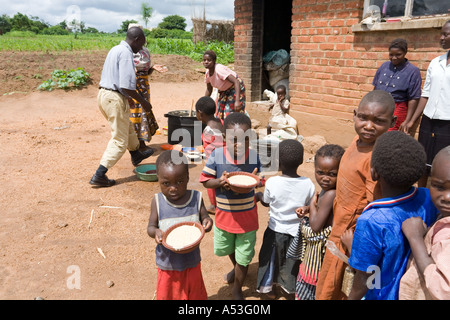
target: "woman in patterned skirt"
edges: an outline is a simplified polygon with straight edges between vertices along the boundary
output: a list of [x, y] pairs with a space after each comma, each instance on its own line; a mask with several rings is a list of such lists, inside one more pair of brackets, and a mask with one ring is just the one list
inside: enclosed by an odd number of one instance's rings
[[[140, 150], [149, 149], [145, 142], [150, 142], [151, 138], [156, 132], [159, 127], [153, 112], [145, 112], [139, 102], [133, 99], [129, 98], [130, 112], [130, 121], [132, 122], [140, 143]], [[149, 76], [155, 69], [159, 72], [166, 72], [167, 68], [162, 65], [151, 65], [150, 53], [147, 48], [143, 47], [138, 53], [134, 54], [134, 59], [136, 74], [136, 82], [137, 90], [140, 94], [142, 96], [151, 103], [150, 94]], [[131, 23], [128, 28], [135, 26], [142, 27]]]

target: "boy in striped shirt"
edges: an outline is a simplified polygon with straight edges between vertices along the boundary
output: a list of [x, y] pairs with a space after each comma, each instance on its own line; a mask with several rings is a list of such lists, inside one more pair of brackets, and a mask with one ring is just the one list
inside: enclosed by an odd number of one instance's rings
[[244, 194], [232, 192], [226, 180], [229, 172], [242, 171], [252, 173], [261, 172], [261, 163], [258, 155], [255, 150], [249, 149], [249, 143], [251, 131], [251, 122], [249, 117], [243, 113], [234, 112], [224, 119], [225, 141], [226, 147], [216, 148], [211, 154], [201, 174], [200, 181], [207, 188], [215, 189], [217, 206], [215, 215], [214, 238], [214, 253], [218, 256], [224, 256], [228, 255], [234, 267], [232, 271], [223, 277], [227, 283], [233, 283], [233, 298], [237, 300], [243, 299], [242, 286], [248, 270], [248, 266], [255, 254], [256, 233], [258, 229], [258, 216], [254, 190]]

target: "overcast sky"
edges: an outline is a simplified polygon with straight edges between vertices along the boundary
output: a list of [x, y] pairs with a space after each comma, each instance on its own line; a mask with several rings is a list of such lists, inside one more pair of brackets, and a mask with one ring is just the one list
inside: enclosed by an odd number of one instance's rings
[[[67, 19], [70, 21], [75, 17], [79, 16], [81, 21], [85, 23], [86, 27], [94, 27], [100, 31], [113, 32], [120, 28], [122, 21], [129, 20], [138, 20], [144, 27], [145, 25], [142, 19], [141, 8], [142, 1], [146, 3], [153, 8], [153, 13], [147, 25], [148, 28], [156, 27], [164, 17], [177, 14], [185, 18], [188, 25], [186, 29], [188, 32], [192, 27], [191, 17], [202, 17], [205, 0], [140, 0], [136, 1], [88, 0], [19, 0], [15, 1], [5, 0], [0, 0], [0, 15], [6, 14], [11, 17], [18, 12], [26, 15], [29, 17], [36, 16], [51, 25], [55, 25]], [[206, 18], [213, 20], [234, 20], [234, 0], [206, 0]]]

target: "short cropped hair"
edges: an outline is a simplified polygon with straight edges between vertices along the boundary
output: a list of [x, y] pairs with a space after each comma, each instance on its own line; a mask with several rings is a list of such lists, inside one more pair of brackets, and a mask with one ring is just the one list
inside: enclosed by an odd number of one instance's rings
[[331, 158], [336, 159], [339, 163], [345, 151], [345, 149], [339, 145], [333, 144], [325, 144], [317, 150], [314, 160], [315, 164], [317, 163], [317, 158], [320, 157], [327, 157]]
[[209, 55], [214, 62], [217, 60], [217, 56], [215, 52], [212, 50], [208, 50], [206, 51], [205, 51], [203, 55]]
[[135, 26], [131, 26], [127, 31], [127, 33], [126, 38], [132, 40], [139, 38], [145, 37], [145, 35], [143, 31], [140, 27]]
[[406, 40], [404, 39], [399, 38], [392, 41], [389, 47], [389, 51], [392, 48], [396, 48], [401, 50], [406, 53], [408, 52], [408, 45]]
[[390, 131], [381, 135], [375, 142], [371, 158], [371, 166], [389, 185], [401, 188], [405, 188], [413, 185], [426, 172], [426, 154], [424, 148], [419, 142], [409, 135], [400, 131]]
[[297, 140], [293, 139], [287, 139], [280, 142], [278, 147], [279, 157], [279, 161], [281, 166], [287, 169], [293, 169], [299, 167], [303, 163], [304, 149], [303, 145]]
[[431, 172], [431, 176], [433, 173], [433, 169], [435, 166], [435, 161], [437, 164], [437, 161], [436, 161], [438, 158], [445, 157], [446, 161], [449, 161], [450, 163], [450, 145], [442, 149], [438, 152], [434, 158], [433, 162], [432, 163]]
[[197, 101], [195, 106], [196, 110], [196, 111], [200, 111], [207, 115], [214, 115], [216, 111], [216, 106], [215, 102], [212, 98], [208, 96], [203, 96], [205, 97], [202, 97]]
[[240, 112], [232, 112], [224, 119], [224, 123], [223, 125], [224, 129], [228, 129], [232, 126], [237, 125], [246, 125], [251, 129], [252, 126], [250, 118], [245, 114]]
[[276, 91], [280, 90], [280, 89], [284, 91], [285, 92], [287, 92], [286, 86], [284, 85], [279, 85], [276, 87]]
[[184, 154], [182, 152], [174, 150], [166, 150], [161, 153], [158, 157], [156, 161], [156, 170], [158, 174], [158, 172], [162, 166], [170, 166], [181, 165], [185, 166], [186, 174], [189, 174], [189, 169], [188, 160]]
[[373, 90], [366, 94], [362, 99], [359, 105], [360, 106], [370, 103], [375, 102], [380, 104], [384, 106], [389, 109], [389, 114], [393, 115], [395, 108], [395, 102], [391, 94], [383, 90]]

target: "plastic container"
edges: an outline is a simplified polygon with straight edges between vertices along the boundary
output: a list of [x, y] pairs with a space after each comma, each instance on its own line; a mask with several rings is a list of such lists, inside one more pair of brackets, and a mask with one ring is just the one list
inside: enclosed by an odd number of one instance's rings
[[181, 151], [184, 153], [187, 153], [196, 151], [196, 148], [192, 147], [182, 147]]
[[156, 165], [152, 164], [144, 164], [135, 168], [135, 172], [139, 179], [143, 181], [148, 181], [152, 182], [158, 180], [156, 173]]
[[[196, 113], [194, 110], [192, 113], [188, 110], [175, 110], [163, 115], [168, 118], [168, 143], [173, 145], [174, 144], [181, 144], [186, 147], [192, 147], [202, 145], [202, 134], [204, 127], [201, 121], [198, 121], [196, 117]], [[178, 131], [179, 128], [182, 131]], [[176, 131], [176, 134], [173, 133]]]
[[169, 144], [162, 144], [161, 147], [163, 150], [171, 150], [173, 149], [173, 145]]
[[201, 162], [202, 158], [202, 154], [201, 153], [197, 151], [192, 151], [194, 152], [190, 152], [186, 153], [186, 157], [192, 162]]

